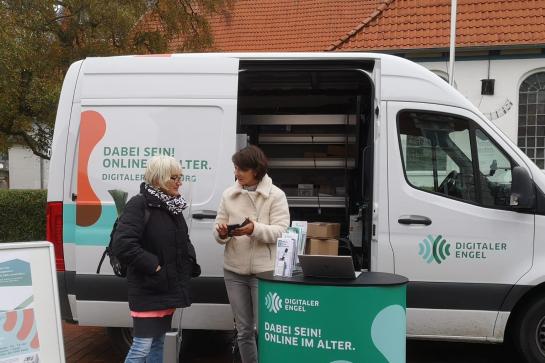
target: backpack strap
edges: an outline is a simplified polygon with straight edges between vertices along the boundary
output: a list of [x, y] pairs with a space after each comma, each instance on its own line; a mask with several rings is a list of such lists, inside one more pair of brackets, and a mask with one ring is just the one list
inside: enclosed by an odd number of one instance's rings
[[[111, 245], [116, 227], [117, 226], [118, 218], [116, 218], [112, 230], [110, 234], [110, 240], [108, 245], [105, 249], [100, 259], [99, 263], [97, 267], [96, 274], [100, 274], [101, 267], [106, 256], [110, 256], [112, 254]], [[147, 203], [147, 201], [145, 201], [144, 218], [144, 229], [149, 221], [151, 213], [149, 207]], [[144, 197], [143, 194], [139, 193], [138, 195]]]
[[149, 221], [151, 213], [147, 201], [146, 201], [144, 196], [141, 192], [137, 195], [140, 196], [145, 199], [144, 200], [145, 209], [144, 210], [144, 229]]
[[144, 211], [144, 228], [146, 228], [147, 224], [149, 221], [151, 213], [149, 208], [147, 204], [148, 203], [146, 203]]
[[100, 270], [103, 262], [107, 254], [109, 254], [109, 247], [106, 247], [106, 248], [103, 253], [101, 257], [100, 261], [97, 267], [96, 274], [100, 274]]

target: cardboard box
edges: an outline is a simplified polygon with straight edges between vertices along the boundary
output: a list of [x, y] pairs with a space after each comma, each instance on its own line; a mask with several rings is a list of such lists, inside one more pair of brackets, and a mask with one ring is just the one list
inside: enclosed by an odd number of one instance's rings
[[306, 197], [313, 196], [314, 194], [314, 185], [312, 184], [298, 184], [298, 196]]
[[315, 222], [311, 222], [313, 223], [308, 223], [307, 230], [307, 237], [311, 238], [334, 239], [338, 239], [340, 236], [340, 223]]
[[314, 255], [338, 255], [338, 249], [339, 241], [336, 239], [320, 239], [310, 238], [307, 242], [307, 254]]

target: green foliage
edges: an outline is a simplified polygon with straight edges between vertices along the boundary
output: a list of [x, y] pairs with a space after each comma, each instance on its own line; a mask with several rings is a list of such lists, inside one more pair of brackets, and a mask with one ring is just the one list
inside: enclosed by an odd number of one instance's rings
[[34, 241], [39, 240], [45, 240], [46, 236], [45, 228], [46, 226], [46, 210], [47, 192], [44, 190], [0, 190], [0, 242]]
[[[230, 0], [9, 0], [0, 0], [0, 106], [0, 149], [5, 149], [9, 144], [16, 143], [26, 145], [37, 155], [47, 159], [52, 135], [57, 105], [63, 78], [70, 64], [85, 57], [148, 53], [164, 53], [172, 40], [180, 36], [183, 40], [175, 51], [202, 50], [211, 46], [212, 38], [207, 20], [212, 14], [221, 12]], [[159, 24], [151, 27], [141, 25], [143, 19], [153, 15]]]

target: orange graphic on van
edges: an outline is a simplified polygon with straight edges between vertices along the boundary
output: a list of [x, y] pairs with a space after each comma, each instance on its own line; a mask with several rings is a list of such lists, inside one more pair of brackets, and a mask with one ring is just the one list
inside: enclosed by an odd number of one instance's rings
[[79, 139], [78, 166], [77, 187], [76, 214], [76, 224], [85, 227], [92, 225], [98, 221], [102, 211], [101, 201], [94, 191], [89, 180], [88, 169], [89, 160], [92, 152], [95, 147], [105, 134], [106, 128], [106, 124], [105, 120], [101, 114], [95, 111], [83, 111], [81, 115]]

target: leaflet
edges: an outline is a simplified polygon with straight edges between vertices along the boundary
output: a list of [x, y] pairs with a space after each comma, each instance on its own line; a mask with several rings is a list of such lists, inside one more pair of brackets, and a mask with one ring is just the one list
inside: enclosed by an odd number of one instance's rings
[[297, 254], [301, 255], [305, 253], [307, 234], [307, 228], [308, 222], [306, 221], [292, 221], [292, 227], [296, 227], [300, 228], [301, 232], [299, 240]]
[[291, 228], [295, 228], [299, 229], [299, 237], [295, 259], [296, 263], [296, 269], [300, 271], [300, 268], [298, 256], [299, 255], [305, 254], [307, 234], [307, 228], [308, 222], [306, 221], [292, 221], [292, 227], [288, 228], [288, 230]]
[[292, 276], [294, 260], [293, 261], [293, 256], [295, 249], [296, 240], [292, 237], [282, 237], [277, 239], [277, 250], [276, 257], [274, 274], [275, 276], [290, 277]]

